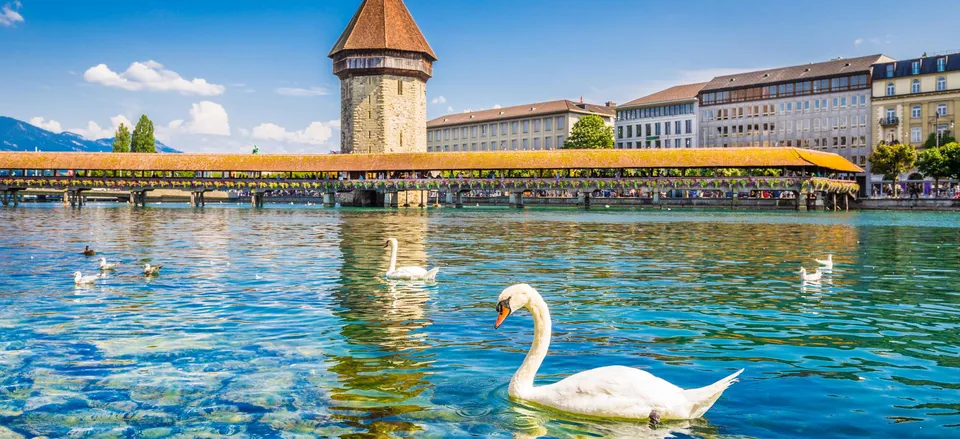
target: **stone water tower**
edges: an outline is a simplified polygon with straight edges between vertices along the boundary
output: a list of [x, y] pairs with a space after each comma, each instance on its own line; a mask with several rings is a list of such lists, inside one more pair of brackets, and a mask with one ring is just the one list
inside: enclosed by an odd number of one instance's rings
[[402, 0], [364, 0], [328, 56], [333, 59], [333, 71], [341, 80], [341, 153], [377, 153], [426, 152], [426, 84], [432, 75], [432, 65], [437, 58]]

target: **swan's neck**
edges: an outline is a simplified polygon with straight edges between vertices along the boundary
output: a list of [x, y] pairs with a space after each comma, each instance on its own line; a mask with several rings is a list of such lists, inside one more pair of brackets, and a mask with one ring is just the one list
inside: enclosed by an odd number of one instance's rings
[[532, 345], [523, 362], [512, 378], [508, 390], [509, 395], [522, 398], [534, 389], [534, 380], [537, 372], [547, 354], [551, 338], [552, 328], [551, 317], [546, 303], [539, 297], [534, 297], [527, 307], [533, 316], [534, 324], [534, 337]]
[[398, 246], [396, 243], [391, 241], [391, 255], [390, 262], [388, 270], [388, 273], [395, 271], [396, 267], [396, 263]]

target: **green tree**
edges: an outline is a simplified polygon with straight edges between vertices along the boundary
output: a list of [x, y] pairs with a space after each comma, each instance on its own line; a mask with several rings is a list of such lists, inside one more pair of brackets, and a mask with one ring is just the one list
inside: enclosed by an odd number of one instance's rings
[[113, 143], [113, 152], [130, 152], [131, 140], [131, 136], [130, 132], [128, 128], [125, 124], [121, 123], [116, 131], [115, 136]]
[[154, 128], [152, 121], [151, 122], [144, 113], [139, 119], [133, 132], [132, 139], [131, 151], [141, 153], [155, 153], [156, 151], [155, 145]]
[[947, 175], [955, 179], [960, 180], [960, 143], [952, 142], [941, 147], [940, 153], [944, 160], [944, 165], [947, 171]]
[[614, 144], [614, 132], [612, 127], [606, 125], [601, 117], [594, 115], [588, 115], [581, 118], [573, 125], [570, 135], [563, 145], [563, 149], [612, 149]]
[[931, 177], [935, 179], [935, 186], [937, 194], [939, 195], [939, 179], [950, 176], [950, 169], [948, 168], [946, 159], [942, 154], [941, 148], [928, 148], [919, 153], [916, 165], [919, 172], [926, 177]]
[[[940, 137], [939, 142], [939, 146], [943, 146], [949, 143], [955, 143], [956, 139], [952, 136], [952, 132], [946, 129]], [[930, 134], [926, 140], [923, 145], [924, 148], [935, 148], [938, 146], [937, 133], [935, 132]]]
[[893, 179], [895, 190], [899, 190], [899, 175], [913, 168], [917, 160], [917, 154], [916, 150], [912, 145], [900, 143], [889, 145], [881, 143], [869, 157], [872, 172], [876, 174], [883, 174], [885, 179]]

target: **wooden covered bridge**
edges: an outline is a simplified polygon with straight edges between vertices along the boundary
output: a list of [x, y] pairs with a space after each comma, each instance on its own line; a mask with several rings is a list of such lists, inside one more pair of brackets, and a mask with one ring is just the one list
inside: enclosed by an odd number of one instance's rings
[[[83, 205], [87, 193], [97, 190], [127, 191], [132, 205], [144, 205], [146, 192], [158, 189], [175, 189], [191, 193], [192, 205], [203, 205], [205, 191], [237, 191], [249, 193], [254, 207], [262, 206], [264, 194], [274, 191], [310, 191], [322, 193], [324, 204], [334, 206], [337, 193], [350, 193], [356, 205], [425, 205], [424, 192], [435, 191], [446, 193], [448, 202], [459, 206], [463, 192], [492, 191], [510, 194], [511, 204], [522, 208], [524, 192], [549, 190], [578, 193], [580, 204], [589, 208], [591, 192], [598, 190], [649, 192], [656, 202], [662, 191], [717, 191], [737, 193], [741, 191], [792, 191], [798, 200], [829, 196], [833, 207], [846, 206], [848, 197], [855, 197], [859, 189], [853, 177], [864, 170], [835, 154], [795, 148], [705, 148], [693, 149], [580, 150], [436, 153], [290, 155], [86, 153], [0, 152], [0, 198], [4, 205], [17, 202], [19, 192], [30, 189], [63, 190], [65, 204]], [[404, 196], [411, 193], [420, 193], [415, 197]]]

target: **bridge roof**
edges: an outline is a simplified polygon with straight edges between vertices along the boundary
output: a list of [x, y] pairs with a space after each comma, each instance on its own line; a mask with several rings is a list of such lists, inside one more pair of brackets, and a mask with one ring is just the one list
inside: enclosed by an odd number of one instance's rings
[[500, 151], [494, 152], [360, 154], [296, 155], [92, 153], [0, 152], [0, 169], [11, 169], [201, 171], [321, 172], [354, 171], [431, 171], [456, 170], [557, 169], [677, 168], [706, 168], [819, 167], [839, 172], [858, 173], [865, 171], [837, 154], [790, 147], [766, 148], [745, 147], [734, 148], [603, 150]]

